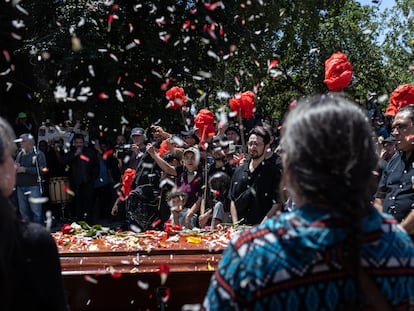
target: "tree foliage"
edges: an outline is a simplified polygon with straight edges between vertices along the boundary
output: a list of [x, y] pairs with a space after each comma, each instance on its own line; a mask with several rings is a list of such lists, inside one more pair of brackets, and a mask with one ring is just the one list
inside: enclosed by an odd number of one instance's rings
[[[324, 62], [334, 52], [341, 51], [347, 55], [354, 68], [354, 80], [345, 90], [351, 97], [364, 98], [370, 93], [388, 94], [392, 86], [411, 78], [408, 70], [401, 74], [402, 66], [406, 68], [412, 59], [412, 24], [410, 19], [393, 18], [385, 23], [381, 20], [378, 8], [374, 6], [363, 6], [354, 0], [243, 1], [239, 0], [210, 2], [198, 0], [181, 0], [123, 1], [118, 3], [107, 0], [59, 0], [51, 3], [39, 1], [24, 4], [30, 16], [24, 17], [27, 27], [24, 45], [18, 51], [29, 56], [36, 76], [36, 97], [45, 112], [57, 118], [60, 112], [72, 109], [82, 115], [94, 111], [95, 121], [115, 127], [124, 115], [131, 123], [139, 123], [146, 126], [161, 117], [163, 126], [173, 127], [182, 121], [177, 112], [166, 109], [165, 91], [175, 85], [183, 87], [189, 99], [189, 113], [205, 107], [214, 111], [223, 106], [228, 110], [228, 99], [239, 92], [253, 90], [256, 94], [256, 105], [258, 112], [270, 116], [282, 116], [293, 99], [310, 94], [327, 92], [324, 81]], [[399, 0], [392, 14], [408, 16], [413, 0]], [[382, 48], [380, 35], [384, 25], [390, 29], [404, 29], [398, 32], [389, 32]]]

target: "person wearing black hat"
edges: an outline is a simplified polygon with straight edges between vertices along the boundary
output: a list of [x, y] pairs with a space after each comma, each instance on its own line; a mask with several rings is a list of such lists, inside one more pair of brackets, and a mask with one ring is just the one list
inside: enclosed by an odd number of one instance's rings
[[195, 129], [191, 128], [193, 129], [191, 129], [187, 131], [181, 131], [182, 139], [183, 137], [184, 144], [182, 147], [185, 149], [199, 144], [200, 141], [198, 136], [195, 132]]
[[136, 127], [131, 130], [131, 132], [130, 137], [132, 142], [131, 145], [129, 157], [128, 167], [131, 168], [136, 169], [140, 159], [145, 151], [145, 143], [146, 137], [144, 129], [140, 127]]
[[235, 126], [230, 126], [225, 130], [225, 134], [228, 140], [234, 144], [232, 145], [239, 145], [240, 143], [240, 133], [239, 129]]
[[27, 133], [33, 134], [32, 129], [33, 131], [33, 125], [29, 122], [27, 118], [27, 114], [24, 112], [20, 112], [17, 117], [16, 119], [16, 123], [14, 129], [15, 132], [17, 137], [20, 137], [20, 135]]
[[393, 157], [397, 150], [396, 149], [396, 139], [391, 135], [390, 135], [382, 141], [382, 149], [380, 153], [380, 158], [386, 162], [387, 162]]

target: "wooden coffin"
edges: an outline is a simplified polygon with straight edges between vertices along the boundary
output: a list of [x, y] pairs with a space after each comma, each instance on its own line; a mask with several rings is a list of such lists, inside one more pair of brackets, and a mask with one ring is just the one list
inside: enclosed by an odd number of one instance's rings
[[[165, 232], [154, 232], [156, 233], [132, 234], [128, 238], [117, 236], [106, 236], [98, 238], [91, 238], [79, 237], [58, 233], [54, 234], [59, 250], [65, 288], [70, 306], [72, 311], [85, 310], [197, 310], [197, 304], [201, 304], [209, 284], [210, 278], [221, 258], [221, 254], [232, 234], [215, 233], [192, 235], [176, 235], [169, 238]], [[167, 277], [164, 284], [161, 274]]]

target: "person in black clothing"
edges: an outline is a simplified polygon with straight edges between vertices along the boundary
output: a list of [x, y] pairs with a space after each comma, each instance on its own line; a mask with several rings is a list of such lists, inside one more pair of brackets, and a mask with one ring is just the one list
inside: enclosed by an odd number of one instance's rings
[[279, 186], [281, 178], [281, 172], [274, 161], [265, 160], [266, 151], [270, 148], [270, 144], [271, 140], [269, 132], [260, 126], [257, 126], [250, 131], [247, 145], [248, 147], [249, 160], [237, 168], [233, 174], [230, 186], [229, 197], [231, 201], [230, 207], [233, 223], [237, 223], [241, 220], [248, 225], [255, 225], [260, 223], [265, 219], [275, 214], [281, 207], [279, 195]]
[[379, 183], [375, 201], [375, 206], [379, 211], [383, 211], [392, 215], [396, 218], [410, 235], [414, 235], [414, 143], [414, 105], [409, 105], [400, 109], [395, 116], [392, 126], [392, 134], [396, 141], [396, 146], [398, 153], [391, 158], [388, 163], [383, 172]]
[[17, 218], [15, 208], [10, 204], [8, 197], [12, 194], [16, 179], [15, 166], [12, 156], [15, 146], [13, 142], [14, 134], [10, 126], [4, 119], [0, 117], [0, 174], [2, 178], [0, 182], [0, 301], [2, 311], [15, 311], [26, 310], [41, 311], [45, 310], [52, 311], [61, 311], [68, 310], [65, 298], [59, 258], [55, 242], [48, 231], [39, 224], [25, 222]]
[[69, 174], [72, 189], [75, 194], [74, 215], [77, 220], [85, 220], [90, 223], [93, 219], [93, 205], [94, 183], [99, 174], [99, 163], [97, 157], [96, 151], [93, 149], [85, 146], [84, 138], [82, 134], [74, 134], [73, 148], [64, 156], [64, 163], [70, 167]]

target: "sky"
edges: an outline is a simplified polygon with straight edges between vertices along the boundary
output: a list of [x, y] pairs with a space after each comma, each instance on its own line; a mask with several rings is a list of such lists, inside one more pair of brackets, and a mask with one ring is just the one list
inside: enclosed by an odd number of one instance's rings
[[372, 0], [360, 0], [357, 2], [359, 2], [364, 5], [379, 5], [380, 9], [382, 10], [386, 8], [390, 8], [395, 4], [395, 0], [379, 0], [379, 3], [377, 4], [373, 4]]

